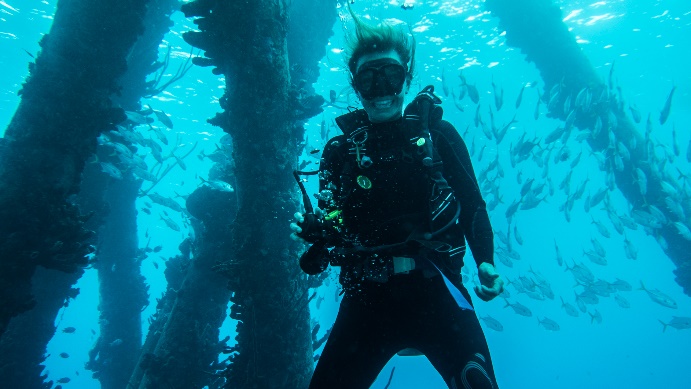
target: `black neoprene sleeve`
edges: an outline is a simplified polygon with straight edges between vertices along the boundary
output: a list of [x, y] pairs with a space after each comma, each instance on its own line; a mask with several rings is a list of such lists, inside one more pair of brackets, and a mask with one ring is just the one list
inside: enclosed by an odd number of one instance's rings
[[465, 236], [478, 266], [483, 262], [494, 264], [493, 256], [494, 252], [493, 239], [493, 233], [485, 202], [480, 191], [466, 144], [452, 124], [446, 121], [442, 121], [439, 126], [431, 130], [434, 142], [443, 162], [443, 174], [461, 204], [461, 210], [460, 221], [463, 227]]

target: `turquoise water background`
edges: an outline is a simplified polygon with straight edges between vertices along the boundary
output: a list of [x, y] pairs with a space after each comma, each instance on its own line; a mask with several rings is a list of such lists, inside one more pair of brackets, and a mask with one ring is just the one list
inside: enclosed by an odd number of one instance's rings
[[[521, 256], [511, 269], [496, 260], [499, 273], [513, 281], [533, 269], [549, 281], [556, 296], [555, 300], [536, 301], [508, 286], [512, 302], [518, 301], [532, 309], [533, 317], [518, 316], [499, 297], [488, 304], [475, 299], [478, 316], [495, 318], [504, 325], [501, 333], [484, 326], [500, 388], [690, 388], [688, 369], [691, 358], [691, 330], [664, 329], [659, 320], [669, 322], [673, 316], [691, 317], [691, 300], [674, 281], [674, 266], [654, 238], [640, 228], [625, 235], [638, 248], [637, 260], [628, 259], [624, 251], [624, 237], [615, 233], [605, 211], [600, 206], [585, 212], [582, 200], [577, 201], [569, 223], [559, 211], [567, 196], [559, 189], [535, 209], [517, 212], [513, 222], [523, 238], [523, 244], [511, 243]], [[540, 79], [537, 71], [518, 50], [508, 47], [495, 19], [485, 12], [481, 1], [407, 1], [415, 5], [412, 10], [401, 10], [402, 1], [357, 0], [353, 6], [359, 14], [379, 20], [389, 18], [411, 24], [418, 43], [417, 72], [410, 94], [431, 83], [442, 93], [441, 72], [457, 87], [461, 70], [467, 79], [479, 89], [483, 115], [487, 117], [487, 107], [494, 104], [491, 82], [504, 89], [504, 108], [494, 115], [499, 126], [515, 116], [517, 120], [499, 147], [472, 124], [476, 106], [465, 97], [465, 112], [460, 112], [449, 98], [444, 99], [444, 115], [463, 135], [472, 151], [476, 175], [498, 156], [506, 176], [497, 182], [505, 202], [489, 213], [495, 231], [507, 233], [506, 208], [521, 192], [517, 177], [541, 179], [542, 170], [531, 159], [511, 168], [508, 147], [525, 133], [530, 137], [544, 137], [562, 123], [544, 116], [545, 106], [537, 121], [533, 117], [537, 94], [534, 89], [526, 89], [520, 110], [513, 107], [522, 84]], [[690, 172], [685, 155], [691, 139], [691, 46], [691, 2], [680, 0], [622, 0], [592, 1], [559, 0], [565, 22], [604, 81], [614, 61], [614, 75], [627, 103], [636, 103], [645, 117], [638, 129], [643, 133], [648, 112], [655, 119], [653, 137], [671, 148], [673, 126], [681, 153], [672, 163], [683, 172]], [[40, 36], [50, 30], [56, 0], [0, 0], [0, 132], [5, 130], [20, 100], [16, 93], [28, 72], [29, 53], [37, 53]], [[83, 368], [98, 332], [96, 271], [90, 269], [79, 283], [81, 294], [56, 317], [57, 334], [49, 345], [46, 364], [50, 379], [72, 378], [65, 388], [99, 388], [98, 382]], [[146, 103], [171, 115], [176, 127], [166, 135], [184, 151], [199, 141], [197, 151], [213, 152], [223, 133], [205, 122], [217, 112], [224, 81], [207, 69], [195, 67], [178, 83]], [[611, 282], [621, 278], [633, 286], [633, 291], [620, 293], [631, 305], [624, 309], [611, 298], [601, 298], [597, 305], [588, 305], [588, 312], [600, 311], [602, 322], [597, 324], [586, 312], [575, 318], [565, 314], [559, 297], [574, 305], [575, 280], [556, 260], [555, 241], [567, 263], [584, 262], [598, 278]], [[164, 259], [177, 254], [179, 244], [191, 231], [174, 232], [165, 226], [155, 207], [152, 215], [139, 213], [140, 243], [147, 231], [153, 247], [162, 244], [164, 249], [143, 262], [142, 272], [148, 280], [152, 300], [165, 290]], [[424, 357], [394, 357], [384, 369], [373, 388], [384, 388], [392, 368], [397, 367], [390, 388], [445, 388], [444, 383]], [[320, 78], [313, 88], [328, 100], [329, 90], [347, 90], [343, 45], [344, 26], [339, 20], [320, 66]], [[211, 161], [189, 157], [187, 170], [174, 170], [155, 191], [166, 196], [191, 193], [208, 173]], [[571, 139], [572, 158], [582, 151], [581, 161], [573, 170], [570, 187], [575, 188], [587, 178], [586, 194], [595, 192], [605, 184], [605, 177], [585, 143], [578, 143]], [[336, 270], [311, 304], [314, 319], [321, 323], [320, 337], [333, 322], [337, 309]], [[190, 52], [180, 35], [193, 27], [192, 22], [176, 12], [174, 29], [160, 46], [163, 57], [168, 43], [173, 49], [171, 74]], [[306, 152], [324, 145], [319, 134], [322, 117], [329, 124], [341, 111], [330, 106], [307, 124], [308, 146], [303, 158], [316, 160]], [[679, 309], [671, 309], [655, 303], [639, 288], [642, 280], [649, 289], [658, 289], [676, 300]], [[608, 266], [593, 265], [582, 253], [591, 248], [594, 237], [606, 248]], [[656, 121], [672, 86], [677, 87], [669, 121], [663, 126]], [[567, 162], [550, 166], [550, 177], [556, 186], [571, 170]], [[611, 193], [613, 205], [621, 215], [631, 210], [625, 198], [616, 191]], [[547, 331], [536, 319], [547, 317], [559, 323], [560, 331]], [[592, 220], [600, 221], [613, 232], [611, 239], [600, 236]], [[477, 270], [468, 254], [464, 271], [472, 282]], [[156, 302], [141, 314], [144, 334]], [[356, 105], [357, 100], [346, 92], [338, 99]], [[222, 336], [233, 331], [233, 323], [228, 318]], [[78, 328], [74, 334], [64, 334], [61, 329], [71, 326]], [[181, 224], [182, 215], [170, 215]], [[324, 298], [317, 310], [316, 300]], [[64, 351], [71, 357], [58, 357]]]

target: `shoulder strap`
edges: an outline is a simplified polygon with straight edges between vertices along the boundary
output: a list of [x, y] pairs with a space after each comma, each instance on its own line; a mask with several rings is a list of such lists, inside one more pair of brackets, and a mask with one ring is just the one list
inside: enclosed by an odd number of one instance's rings
[[404, 109], [404, 117], [407, 119], [418, 120], [422, 131], [429, 132], [429, 129], [438, 126], [442, 119], [443, 114], [443, 110], [441, 106], [441, 99], [434, 94], [434, 86], [429, 85], [418, 93], [414, 100]]
[[436, 151], [430, 132], [430, 128], [437, 128], [441, 122], [443, 114], [443, 110], [441, 106], [441, 99], [434, 94], [434, 87], [430, 85], [419, 92], [413, 101], [408, 105], [404, 111], [404, 116], [411, 139], [416, 140], [419, 147], [419, 152], [423, 165], [429, 169], [431, 175], [433, 170], [440, 171], [442, 164], [441, 159]]

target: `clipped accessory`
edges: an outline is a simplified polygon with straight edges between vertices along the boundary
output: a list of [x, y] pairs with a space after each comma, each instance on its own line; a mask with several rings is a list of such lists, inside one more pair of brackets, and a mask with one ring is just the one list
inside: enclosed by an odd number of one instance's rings
[[324, 239], [323, 241], [319, 241], [314, 244], [305, 252], [301, 255], [299, 262], [301, 268], [307, 275], [316, 275], [325, 271], [329, 264], [328, 257], [328, 251], [326, 247], [326, 242]]

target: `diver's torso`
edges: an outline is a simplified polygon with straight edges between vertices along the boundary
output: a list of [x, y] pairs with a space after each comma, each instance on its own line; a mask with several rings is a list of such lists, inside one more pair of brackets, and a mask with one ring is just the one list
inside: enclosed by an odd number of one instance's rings
[[425, 223], [428, 214], [429, 180], [419, 158], [415, 155], [416, 149], [405, 134], [403, 122], [399, 121], [394, 124], [388, 124], [383, 126], [373, 125], [369, 131], [364, 154], [372, 160], [371, 166], [364, 168], [360, 167], [355, 160], [355, 156], [349, 153], [344, 157], [353, 159], [345, 162], [351, 165], [350, 172], [341, 176], [342, 186], [345, 180], [350, 182], [344, 186], [351, 188], [350, 193], [345, 193], [341, 206], [344, 226], [347, 234], [357, 236], [362, 244], [366, 246], [392, 244], [404, 241], [414, 229], [419, 228]]

